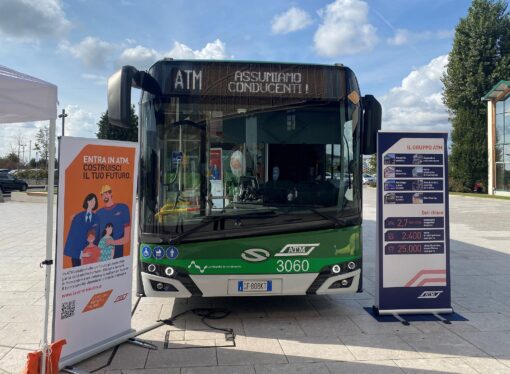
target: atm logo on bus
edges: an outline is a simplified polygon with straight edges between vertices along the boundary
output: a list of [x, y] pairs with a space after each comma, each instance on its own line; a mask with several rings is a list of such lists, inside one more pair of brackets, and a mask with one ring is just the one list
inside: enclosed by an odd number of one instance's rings
[[283, 247], [281, 251], [275, 254], [275, 257], [287, 257], [304, 256], [308, 256], [314, 249], [320, 245], [320, 243], [313, 244], [288, 244]]

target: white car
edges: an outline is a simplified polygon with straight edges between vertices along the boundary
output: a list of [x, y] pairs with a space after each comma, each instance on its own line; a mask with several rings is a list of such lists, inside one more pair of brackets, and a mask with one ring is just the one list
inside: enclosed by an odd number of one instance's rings
[[363, 172], [362, 179], [362, 183], [365, 184], [366, 184], [377, 181], [376, 180], [376, 178], [372, 175], [364, 173]]

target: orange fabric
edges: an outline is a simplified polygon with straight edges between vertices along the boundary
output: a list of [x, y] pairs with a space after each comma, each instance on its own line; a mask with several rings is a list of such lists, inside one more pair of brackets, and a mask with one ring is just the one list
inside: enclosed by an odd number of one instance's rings
[[[66, 344], [65, 338], [50, 344], [49, 348], [50, 354], [46, 358], [46, 374], [57, 374], [59, 370], [59, 364], [61, 352], [64, 344]], [[35, 352], [31, 352], [27, 354], [27, 361], [25, 366], [21, 373], [22, 374], [41, 374], [41, 367], [40, 363], [42, 359], [42, 351], [37, 351]]]
[[81, 263], [82, 265], [94, 263], [99, 262], [101, 252], [100, 248], [94, 245], [92, 246], [87, 246], [83, 251], [83, 253]]

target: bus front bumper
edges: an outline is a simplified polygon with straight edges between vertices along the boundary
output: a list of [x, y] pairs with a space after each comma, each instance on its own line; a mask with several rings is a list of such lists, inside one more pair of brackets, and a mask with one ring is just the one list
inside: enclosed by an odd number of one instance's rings
[[[311, 294], [333, 294], [352, 293], [360, 291], [361, 270], [359, 269], [347, 273], [324, 276], [318, 273], [282, 274], [262, 274], [198, 275], [190, 275], [184, 278], [173, 278], [142, 272], [141, 276], [145, 294], [149, 297], [164, 297], [187, 298], [193, 296], [213, 297], [240, 296], [302, 295]], [[265, 285], [265, 290], [261, 291], [243, 290], [239, 283], [248, 281]]]

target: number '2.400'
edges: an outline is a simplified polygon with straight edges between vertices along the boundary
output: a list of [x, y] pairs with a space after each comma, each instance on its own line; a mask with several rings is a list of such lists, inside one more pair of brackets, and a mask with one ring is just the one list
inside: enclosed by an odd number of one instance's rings
[[308, 260], [278, 260], [277, 263], [277, 272], [281, 273], [284, 272], [304, 272], [308, 271], [310, 266]]

